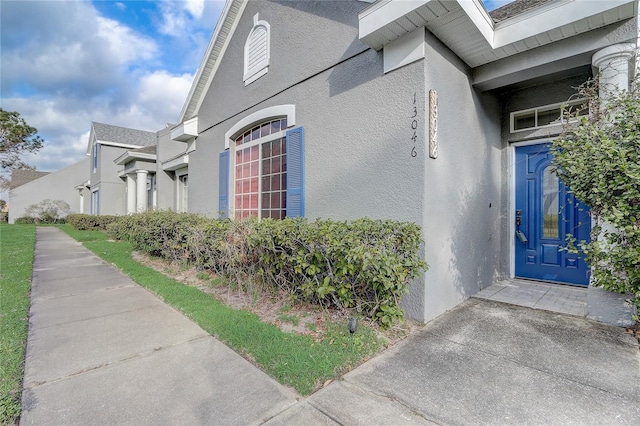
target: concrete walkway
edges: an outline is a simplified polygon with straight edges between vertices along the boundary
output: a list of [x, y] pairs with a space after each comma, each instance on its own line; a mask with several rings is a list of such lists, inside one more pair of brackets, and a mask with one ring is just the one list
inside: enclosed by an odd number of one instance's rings
[[333, 424], [356, 425], [448, 424], [631, 425], [640, 425], [640, 353], [637, 342], [620, 328], [603, 325], [586, 319], [487, 300], [470, 299], [394, 347], [305, 399], [279, 384], [165, 304], [55, 228], [38, 228], [21, 424], [121, 424], [312, 425]]
[[185, 424], [256, 424], [268, 419], [295, 403], [297, 396], [295, 392], [281, 385], [205, 332], [191, 321], [94, 255], [57, 228], [41, 227], [37, 231], [21, 424], [53, 425], [74, 424]]

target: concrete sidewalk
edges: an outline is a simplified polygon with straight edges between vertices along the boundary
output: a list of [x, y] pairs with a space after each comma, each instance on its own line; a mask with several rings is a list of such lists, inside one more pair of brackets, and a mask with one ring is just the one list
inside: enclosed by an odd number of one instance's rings
[[487, 300], [470, 299], [394, 347], [305, 399], [279, 384], [178, 313], [55, 228], [38, 228], [21, 424], [123, 424], [310, 425], [336, 424], [353, 425], [471, 425], [480, 424], [503, 425], [640, 425], [640, 353], [637, 342], [621, 328], [606, 326], [586, 319]]
[[93, 424], [259, 424], [295, 403], [298, 396], [295, 392], [281, 385], [211, 336], [181, 314], [135, 283], [56, 228], [40, 227], [37, 231], [21, 423], [42, 425]]

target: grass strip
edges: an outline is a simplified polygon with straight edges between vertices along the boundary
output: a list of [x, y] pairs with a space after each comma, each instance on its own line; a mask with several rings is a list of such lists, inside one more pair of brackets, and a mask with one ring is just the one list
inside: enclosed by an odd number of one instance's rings
[[4, 425], [15, 423], [21, 412], [21, 397], [25, 355], [28, 327], [28, 314], [30, 303], [30, 290], [34, 255], [35, 233], [35, 225], [11, 225], [0, 223], [0, 424]]
[[365, 326], [360, 326], [354, 335], [350, 335], [345, 324], [333, 327], [322, 340], [316, 341], [310, 337], [281, 331], [278, 327], [263, 322], [254, 314], [247, 311], [230, 308], [198, 289], [178, 282], [132, 259], [132, 246], [125, 242], [108, 240], [107, 234], [97, 231], [79, 231], [67, 224], [59, 227], [107, 262], [115, 265], [139, 284], [151, 291], [195, 322], [206, 331], [258, 365], [261, 369], [281, 383], [292, 387], [302, 395], [308, 395], [324, 382], [346, 371], [380, 349], [383, 343], [373, 330]]

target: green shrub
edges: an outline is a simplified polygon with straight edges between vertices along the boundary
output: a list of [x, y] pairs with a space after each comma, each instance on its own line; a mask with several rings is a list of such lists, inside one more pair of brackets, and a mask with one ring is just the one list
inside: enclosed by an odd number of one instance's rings
[[[390, 326], [394, 320], [402, 317], [402, 312], [398, 305], [400, 299], [406, 292], [409, 281], [419, 276], [428, 267], [420, 257], [421, 231], [417, 224], [385, 220], [358, 219], [349, 223], [329, 220], [319, 220], [309, 223], [303, 219], [286, 219], [281, 221], [265, 220], [255, 223], [248, 235], [249, 254], [253, 255], [255, 272], [267, 282], [286, 290], [304, 300], [344, 308], [354, 308], [368, 316], [375, 318], [384, 326]], [[254, 273], [253, 269], [247, 269], [246, 274]]]
[[583, 252], [592, 269], [592, 284], [613, 291], [634, 294], [634, 303], [640, 308], [640, 87], [634, 83], [629, 91], [607, 91], [607, 102], [602, 102], [599, 96], [597, 82], [591, 82], [580, 88], [579, 96], [589, 99], [591, 108], [589, 117], [581, 117], [576, 125], [568, 125], [561, 136], [553, 142], [553, 152], [559, 175], [577, 198], [590, 207], [590, 213], [593, 223], [590, 241], [569, 241], [569, 250]]
[[33, 217], [28, 216], [25, 216], [15, 219], [14, 223], [17, 224], [34, 224], [36, 223], [36, 219]]
[[68, 214], [66, 218], [67, 223], [71, 224], [75, 228], [79, 230], [101, 230], [106, 231], [109, 224], [115, 222], [119, 216], [105, 215], [72, 214]]
[[[384, 326], [389, 326], [403, 315], [399, 305], [400, 298], [406, 293], [408, 283], [427, 269], [427, 264], [419, 257], [422, 241], [420, 228], [417, 224], [385, 220], [358, 219], [351, 222], [324, 220], [308, 222], [304, 219], [260, 220], [253, 218], [237, 221], [210, 219], [193, 214], [164, 211], [154, 211], [119, 217], [108, 226], [108, 232], [112, 237], [130, 242], [135, 249], [173, 261], [190, 263], [199, 269], [221, 274], [247, 291], [259, 285], [288, 292], [294, 298], [326, 306], [355, 309], [359, 312], [376, 320]], [[69, 223], [86, 223], [72, 216]]]
[[143, 251], [155, 256], [159, 256], [173, 261], [184, 262], [196, 262], [196, 255], [190, 243], [190, 238], [200, 226], [209, 220], [200, 215], [185, 213], [177, 213], [169, 211], [151, 211], [143, 213], [124, 216], [110, 224], [107, 230], [111, 236], [131, 242], [137, 250]]

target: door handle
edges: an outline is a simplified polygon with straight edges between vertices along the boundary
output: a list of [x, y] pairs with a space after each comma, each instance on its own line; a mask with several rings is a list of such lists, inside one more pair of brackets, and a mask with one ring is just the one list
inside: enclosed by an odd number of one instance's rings
[[518, 229], [516, 232], [516, 235], [522, 244], [526, 244], [528, 241], [528, 240], [523, 232]]
[[522, 244], [527, 244], [528, 240], [525, 234], [519, 229], [522, 222], [522, 210], [516, 210], [516, 224], [517, 228], [516, 231], [516, 235], [519, 240]]

